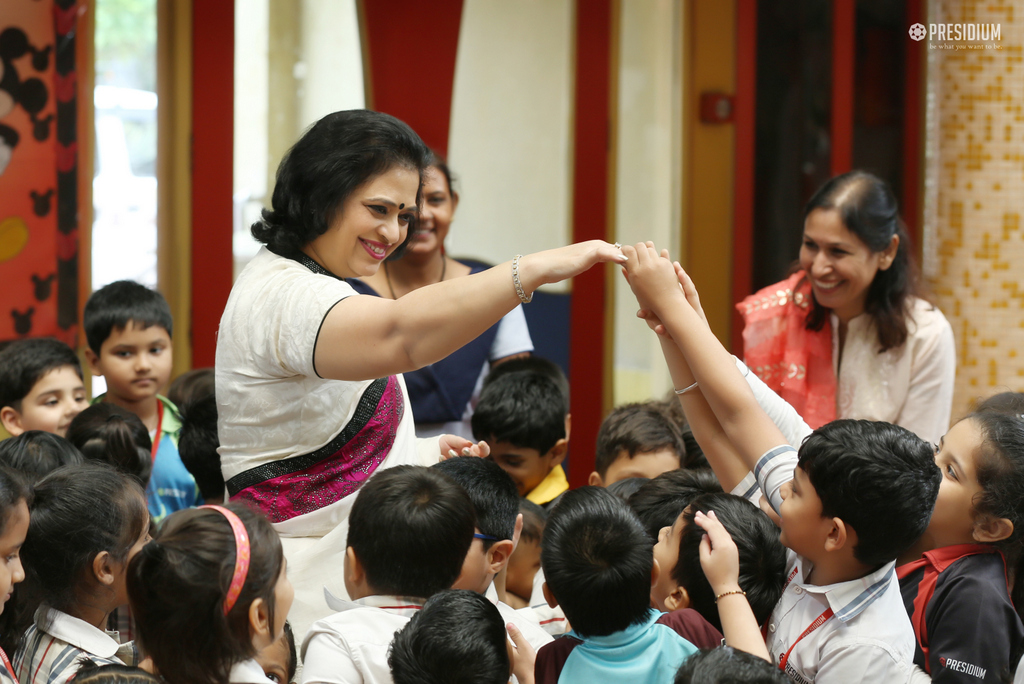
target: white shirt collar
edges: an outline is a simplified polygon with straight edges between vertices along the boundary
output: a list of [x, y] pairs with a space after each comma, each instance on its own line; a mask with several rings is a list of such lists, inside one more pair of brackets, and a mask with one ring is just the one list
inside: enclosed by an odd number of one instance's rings
[[425, 604], [425, 599], [414, 597], [403, 597], [387, 595], [373, 595], [354, 600], [343, 600], [333, 595], [325, 586], [324, 593], [328, 607], [337, 612], [342, 612], [361, 607], [375, 607], [396, 614], [410, 616], [420, 609]]
[[91, 654], [104, 658], [112, 658], [117, 654], [120, 644], [110, 635], [118, 633], [108, 633], [82, 620], [47, 606], [42, 606], [35, 612], [35, 621], [38, 628], [52, 636]]
[[229, 674], [229, 684], [274, 684], [265, 674], [262, 668], [255, 659], [250, 659], [233, 664]]
[[894, 576], [895, 561], [885, 564], [877, 570], [862, 577], [856, 579], [829, 585], [816, 585], [806, 584], [803, 579], [812, 566], [804, 557], [798, 556], [797, 560], [798, 572], [794, 580], [800, 586], [809, 593], [823, 594], [838, 619], [844, 622], [856, 616], [883, 594]]

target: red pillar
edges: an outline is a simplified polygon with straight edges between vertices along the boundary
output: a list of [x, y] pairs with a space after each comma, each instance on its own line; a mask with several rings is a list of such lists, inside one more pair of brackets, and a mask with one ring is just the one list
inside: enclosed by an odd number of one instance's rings
[[832, 24], [833, 47], [832, 60], [831, 135], [832, 139], [831, 158], [831, 172], [833, 176], [849, 171], [852, 167], [854, 105], [856, 11], [856, 0], [833, 0]]
[[369, 76], [367, 107], [393, 115], [410, 125], [431, 148], [443, 155], [447, 154], [453, 85], [463, 0], [362, 0], [362, 15], [366, 44], [364, 52], [369, 62], [365, 71]]
[[[612, 0], [577, 0], [574, 148], [573, 241], [607, 238], [609, 183], [609, 163], [611, 134]], [[606, 268], [596, 267], [574, 279], [572, 293], [570, 348], [570, 377], [572, 418], [570, 484], [574, 487], [586, 485], [595, 453], [596, 439], [604, 410], [606, 334], [605, 330]]]
[[[755, 191], [757, 42], [757, 0], [739, 0], [737, 7], [737, 48], [735, 114], [735, 167], [732, 296], [734, 301], [739, 301], [752, 292], [752, 274]], [[742, 358], [743, 346], [742, 337], [743, 323], [739, 313], [734, 309], [731, 338], [732, 351]]]
[[217, 328], [232, 285], [233, 252], [232, 247], [234, 8], [234, 0], [201, 0], [193, 3], [192, 33], [193, 37], [192, 172], [192, 329], [193, 367], [214, 366]]

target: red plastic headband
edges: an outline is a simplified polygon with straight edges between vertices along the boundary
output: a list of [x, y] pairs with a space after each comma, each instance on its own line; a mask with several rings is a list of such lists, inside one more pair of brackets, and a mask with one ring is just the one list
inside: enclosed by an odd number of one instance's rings
[[250, 563], [251, 554], [249, 536], [243, 523], [235, 513], [221, 506], [215, 505], [206, 505], [199, 507], [218, 511], [226, 518], [233, 530], [236, 544], [236, 555], [232, 579], [224, 601], [223, 611], [226, 616], [234, 606], [243, 588], [247, 575]]

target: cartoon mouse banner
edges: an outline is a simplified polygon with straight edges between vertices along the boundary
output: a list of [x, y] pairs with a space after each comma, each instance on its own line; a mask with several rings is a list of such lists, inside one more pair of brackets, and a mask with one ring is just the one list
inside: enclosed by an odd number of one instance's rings
[[78, 317], [78, 223], [77, 85], [75, 61], [76, 25], [80, 10], [77, 0], [1, 0], [0, 5], [0, 342], [31, 336], [55, 336], [75, 346]]

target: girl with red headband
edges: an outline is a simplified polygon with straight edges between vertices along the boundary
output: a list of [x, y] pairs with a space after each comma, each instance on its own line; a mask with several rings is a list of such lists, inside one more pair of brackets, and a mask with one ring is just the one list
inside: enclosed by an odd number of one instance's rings
[[294, 592], [286, 574], [286, 564], [278, 535], [264, 517], [242, 503], [178, 511], [165, 519], [154, 541], [146, 546], [129, 566], [127, 584], [140, 647], [152, 658], [153, 669], [168, 684], [272, 684], [254, 658], [258, 652], [274, 643], [282, 634]]

